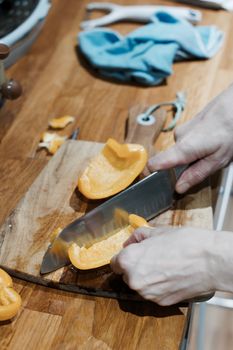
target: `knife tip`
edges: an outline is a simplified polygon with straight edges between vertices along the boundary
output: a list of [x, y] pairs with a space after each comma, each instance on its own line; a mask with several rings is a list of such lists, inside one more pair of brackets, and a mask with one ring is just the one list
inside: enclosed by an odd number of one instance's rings
[[55, 271], [69, 264], [70, 262], [66, 252], [62, 252], [62, 254], [56, 254], [56, 250], [55, 253], [50, 247], [45, 254], [40, 268], [40, 273], [41, 275], [50, 273]]

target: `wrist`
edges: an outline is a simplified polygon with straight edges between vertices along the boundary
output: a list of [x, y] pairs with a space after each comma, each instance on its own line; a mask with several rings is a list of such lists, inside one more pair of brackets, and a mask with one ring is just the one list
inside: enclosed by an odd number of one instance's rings
[[211, 249], [210, 266], [211, 273], [213, 285], [213, 289], [223, 291], [233, 292], [233, 232], [224, 231], [220, 232], [215, 231], [214, 234], [213, 244]]

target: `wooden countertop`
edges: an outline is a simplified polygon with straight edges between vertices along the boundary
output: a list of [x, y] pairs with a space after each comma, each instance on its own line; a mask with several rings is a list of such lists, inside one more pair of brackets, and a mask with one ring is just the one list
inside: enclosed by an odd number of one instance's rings
[[[222, 11], [203, 10], [203, 24], [215, 24], [226, 33], [224, 46], [212, 60], [179, 63], [174, 66], [174, 73], [163, 86], [149, 88], [111, 83], [93, 76], [83, 65], [76, 53], [76, 36], [79, 30], [79, 22], [84, 18], [84, 8], [88, 1], [62, 0], [55, 0], [43, 29], [37, 40], [29, 52], [16, 64], [8, 70], [7, 75], [19, 80], [23, 86], [24, 94], [19, 100], [6, 103], [0, 111], [0, 158], [1, 180], [0, 200], [1, 204], [0, 219], [1, 224], [48, 161], [44, 152], [36, 152], [41, 133], [46, 130], [49, 119], [66, 114], [77, 116], [77, 124], [80, 128], [80, 139], [104, 142], [110, 136], [123, 141], [124, 127], [128, 109], [136, 102], [146, 105], [174, 99], [177, 91], [184, 90], [188, 96], [188, 103], [180, 123], [191, 118], [213, 97], [233, 81], [233, 45], [231, 35], [233, 28], [233, 14]], [[152, 349], [171, 350], [178, 349], [184, 333], [188, 309], [176, 307], [160, 307], [147, 303], [125, 302], [109, 299], [90, 297], [55, 290], [14, 279], [15, 285], [22, 297], [23, 307], [15, 320], [0, 324], [0, 349], [7, 349], [127, 349]], [[167, 133], [160, 136], [156, 145], [158, 149], [164, 149], [173, 142], [173, 133]], [[112, 26], [124, 34], [137, 26], [125, 23]], [[129, 0], [127, 4], [135, 4], [135, 1]], [[169, 6], [175, 4], [166, 2]]]

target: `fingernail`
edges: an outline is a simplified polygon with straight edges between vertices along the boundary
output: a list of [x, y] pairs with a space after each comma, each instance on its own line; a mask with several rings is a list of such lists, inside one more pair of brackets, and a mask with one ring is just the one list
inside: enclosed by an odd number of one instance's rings
[[190, 187], [189, 183], [185, 182], [183, 182], [179, 183], [176, 187], [176, 191], [179, 193], [183, 193], [187, 191]]

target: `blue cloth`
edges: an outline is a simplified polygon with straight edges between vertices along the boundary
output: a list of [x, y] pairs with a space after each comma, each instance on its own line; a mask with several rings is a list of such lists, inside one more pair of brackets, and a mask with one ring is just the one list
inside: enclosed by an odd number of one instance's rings
[[93, 67], [104, 77], [113, 78], [123, 82], [135, 82], [145, 85], [157, 85], [172, 73], [172, 62], [194, 58], [201, 59], [206, 59], [211, 57], [217, 52], [221, 45], [223, 40], [223, 34], [216, 26], [201, 26], [195, 27], [185, 20], [177, 18], [165, 12], [160, 12], [153, 15], [153, 23], [143, 26], [124, 37], [115, 31], [104, 28], [100, 28], [82, 32], [79, 35], [79, 47], [82, 53]]

